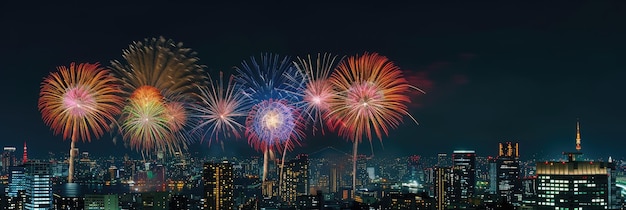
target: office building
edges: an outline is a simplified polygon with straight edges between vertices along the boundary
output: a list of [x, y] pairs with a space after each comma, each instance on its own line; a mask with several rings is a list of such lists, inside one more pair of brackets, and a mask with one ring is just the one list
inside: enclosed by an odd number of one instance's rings
[[505, 142], [507, 143], [499, 143], [499, 154], [495, 161], [496, 163], [495, 183], [496, 193], [500, 201], [509, 203], [520, 207], [522, 199], [522, 185], [520, 177], [519, 143]]
[[307, 154], [300, 154], [293, 160], [289, 161], [285, 163], [282, 181], [281, 185], [281, 190], [280, 195], [282, 202], [288, 206], [292, 206], [296, 204], [297, 196], [305, 196], [309, 194], [310, 187], [309, 180], [309, 162]]
[[29, 161], [24, 164], [25, 189], [26, 195], [25, 209], [51, 209], [53, 201], [52, 193], [52, 189], [51, 172], [50, 163], [44, 162]]
[[453, 154], [453, 166], [454, 180], [452, 185], [453, 191], [450, 197], [450, 202], [454, 204], [461, 204], [463, 205], [468, 204], [470, 199], [474, 197], [476, 182], [476, 155], [474, 151], [468, 150], [456, 150]]
[[581, 153], [580, 125], [577, 121], [576, 144], [576, 152], [568, 152], [564, 153], [567, 157], [567, 161], [548, 161], [536, 163], [537, 171], [537, 199], [536, 203], [537, 209], [569, 209], [573, 210], [584, 209], [619, 209], [617, 198], [616, 175], [615, 165], [610, 158], [607, 162], [599, 161], [581, 161], [576, 159]]
[[85, 209], [90, 210], [119, 210], [120, 208], [119, 203], [119, 199], [117, 195], [111, 194], [104, 195], [100, 194], [94, 195], [96, 194], [89, 194], [84, 196], [84, 205]]
[[203, 175], [204, 193], [203, 197], [204, 201], [201, 209], [222, 210], [226, 209], [231, 210], [234, 208], [233, 191], [234, 186], [233, 183], [233, 164], [225, 160], [220, 163], [205, 163], [203, 166]]
[[435, 209], [442, 210], [447, 208], [450, 203], [450, 196], [453, 192], [452, 184], [454, 180], [454, 176], [453, 171], [451, 167], [435, 167], [434, 172], [433, 189], [435, 201]]
[[2, 175], [7, 174], [11, 171], [9, 171], [10, 167], [15, 166], [16, 166], [16, 160], [15, 153], [16, 149], [15, 147], [5, 146], [1, 157], [2, 171]]

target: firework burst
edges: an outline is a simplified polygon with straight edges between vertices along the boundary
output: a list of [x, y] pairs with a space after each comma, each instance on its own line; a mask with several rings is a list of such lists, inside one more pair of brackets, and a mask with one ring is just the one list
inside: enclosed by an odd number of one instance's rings
[[68, 176], [68, 182], [72, 182], [73, 174], [73, 152], [75, 142], [79, 140], [86, 141], [91, 141], [92, 135], [98, 138], [111, 128], [109, 124], [115, 120], [114, 116], [120, 113], [120, 106], [123, 100], [119, 95], [119, 90], [117, 86], [117, 80], [111, 75], [109, 70], [100, 67], [98, 63], [94, 64], [85, 63], [79, 64], [71, 63], [69, 68], [62, 66], [57, 68], [58, 72], [51, 73], [41, 84], [40, 97], [38, 103], [38, 107], [41, 112], [44, 123], [51, 127], [55, 135], [62, 134], [64, 139], [71, 139], [70, 162], [70, 170]]
[[[297, 143], [297, 139], [303, 136], [303, 120], [298, 110], [294, 107], [289, 105], [283, 100], [277, 100], [270, 99], [261, 102], [253, 106], [246, 120], [246, 136], [248, 136], [248, 143], [254, 148], [261, 151], [267, 148], [281, 149], [280, 148], [293, 146], [293, 143]], [[295, 140], [289, 143], [288, 140]]]
[[329, 102], [331, 111], [329, 115], [333, 122], [342, 124], [337, 126], [339, 134], [353, 141], [360, 142], [365, 138], [371, 141], [375, 135], [381, 141], [383, 133], [388, 136], [389, 130], [401, 124], [403, 116], [408, 116], [415, 120], [408, 112], [406, 104], [410, 103], [410, 98], [406, 95], [412, 88], [419, 90], [408, 83], [403, 77], [402, 71], [394, 64], [385, 57], [374, 53], [365, 53], [364, 55], [351, 57], [341, 62], [331, 76], [330, 80], [337, 94]]
[[112, 61], [112, 67], [122, 78], [124, 95], [130, 96], [126, 103], [119, 121], [122, 135], [132, 148], [147, 154], [157, 151], [176, 152], [186, 148], [187, 143], [191, 140], [185, 128], [190, 127], [189, 114], [189, 105], [194, 99], [194, 85], [204, 85], [205, 80], [202, 67], [196, 63], [198, 59], [192, 50], [184, 47], [179, 43], [161, 37], [159, 38], [147, 39], [143, 42], [135, 42], [127, 49], [123, 51], [123, 57], [127, 64], [123, 64], [118, 61]]
[[[306, 82], [302, 73], [295, 68], [292, 61], [287, 57], [281, 58], [277, 55], [266, 54], [261, 56], [260, 63], [257, 63], [256, 59], [252, 58], [250, 64], [244, 61], [241, 68], [235, 68], [240, 74], [236, 81], [241, 85], [243, 94], [254, 104], [252, 109], [248, 115], [246, 122], [246, 134], [249, 144], [254, 148], [263, 152], [264, 156], [263, 175], [262, 180], [264, 189], [267, 171], [268, 159], [268, 153], [275, 149], [284, 148], [282, 162], [284, 165], [284, 158], [287, 150], [298, 144], [302, 135], [302, 120], [298, 120], [300, 117], [300, 108], [295, 106], [301, 101], [301, 94], [298, 93], [303, 89]], [[282, 166], [281, 168], [281, 179], [282, 177]]]
[[407, 94], [411, 88], [418, 89], [410, 85], [404, 77], [400, 69], [385, 57], [374, 53], [366, 53], [361, 56], [357, 55], [342, 61], [329, 78], [337, 94], [330, 100], [330, 111], [326, 117], [329, 118], [328, 122], [333, 123], [332, 127], [337, 128], [339, 134], [353, 141], [353, 198], [356, 182], [356, 163], [358, 143], [367, 138], [371, 144], [374, 135], [382, 142], [382, 134], [388, 135], [389, 130], [398, 126], [402, 121], [403, 116], [407, 115], [417, 122], [408, 112], [406, 103], [411, 103]]
[[199, 132], [203, 129], [202, 139], [208, 138], [209, 145], [213, 139], [218, 140], [221, 135], [232, 135], [236, 138], [240, 138], [240, 134], [244, 127], [238, 120], [245, 117], [250, 107], [248, 98], [238, 92], [239, 86], [235, 85], [233, 76], [229, 77], [228, 83], [224, 83], [222, 71], [221, 71], [219, 80], [215, 81], [209, 77], [209, 84], [206, 86], [199, 86], [200, 98], [199, 103], [193, 105], [192, 109], [194, 113], [192, 117], [196, 119], [200, 122], [193, 128], [192, 132]]
[[328, 78], [332, 70], [337, 66], [338, 62], [337, 56], [333, 56], [329, 54], [325, 54], [323, 55], [317, 54], [316, 59], [313, 61], [310, 54], [305, 58], [298, 58], [296, 62], [294, 62], [297, 69], [305, 75], [306, 84], [303, 91], [302, 90], [303, 97], [302, 97], [304, 105], [303, 112], [311, 121], [313, 126], [313, 132], [319, 129], [324, 134], [324, 130], [323, 115], [327, 113], [330, 107], [329, 102], [334, 95], [333, 87]]

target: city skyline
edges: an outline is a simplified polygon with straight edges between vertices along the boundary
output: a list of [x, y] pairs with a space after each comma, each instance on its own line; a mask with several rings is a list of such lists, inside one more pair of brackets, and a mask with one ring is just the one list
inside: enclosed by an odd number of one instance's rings
[[[311, 53], [326, 52], [348, 56], [367, 51], [382, 54], [419, 81], [416, 85], [426, 90], [427, 94], [414, 96], [408, 110], [421, 124], [416, 125], [408, 118], [381, 143], [373, 141], [374, 154], [421, 154], [431, 157], [440, 152], [451, 154], [454, 149], [472, 149], [480, 156], [496, 155], [496, 143], [507, 141], [520, 142], [521, 158], [525, 159], [534, 154], [553, 156], [575, 149], [576, 118], [580, 118], [583, 153], [599, 157], [620, 156], [626, 116], [620, 108], [626, 105], [619, 91], [619, 79], [624, 77], [626, 40], [621, 39], [626, 32], [622, 27], [626, 19], [616, 8], [623, 8], [625, 4], [591, 2], [583, 4], [535, 3], [484, 3], [451, 5], [415, 3], [380, 5], [338, 3], [333, 6], [310, 4], [308, 8], [295, 5], [273, 3], [178, 5], [181, 9], [171, 9], [167, 15], [147, 18], [152, 11], [166, 4], [143, 5], [139, 3], [124, 4], [124, 11], [116, 12], [122, 5], [53, 4], [27, 5], [17, 2], [7, 3], [0, 22], [3, 29], [0, 37], [8, 43], [0, 50], [1, 68], [5, 74], [0, 85], [7, 93], [0, 109], [4, 120], [0, 129], [4, 146], [20, 147], [26, 140], [31, 155], [66, 152], [69, 143], [56, 136], [45, 126], [37, 109], [37, 101], [41, 80], [58, 66], [67, 66], [71, 62], [98, 62], [107, 67], [111, 60], [120, 59], [122, 50], [134, 41], [161, 36], [183, 43], [197, 52], [201, 62], [211, 73], [219, 70], [228, 71], [250, 57], [269, 52], [296, 57]], [[292, 154], [312, 152], [330, 146], [349, 152], [352, 144], [333, 133], [307, 136]], [[120, 137], [115, 144], [109, 134], [89, 143], [77, 142], [77, 148], [96, 154], [132, 154], [136, 152], [124, 147]], [[256, 154], [243, 139], [225, 142], [224, 154]], [[222, 149], [218, 144], [195, 143], [195, 149], [207, 155], [219, 154]], [[359, 154], [370, 154], [370, 145], [365, 143], [359, 147]], [[543, 150], [532, 145], [544, 144]], [[281, 11], [285, 13], [271, 13], [262, 11]]]

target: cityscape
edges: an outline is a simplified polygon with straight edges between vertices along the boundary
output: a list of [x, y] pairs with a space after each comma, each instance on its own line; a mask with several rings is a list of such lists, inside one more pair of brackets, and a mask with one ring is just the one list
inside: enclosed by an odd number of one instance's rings
[[93, 157], [86, 151], [75, 150], [78, 155], [73, 183], [67, 183], [68, 170], [67, 153], [60, 156], [51, 154], [47, 159], [29, 159], [26, 141], [23, 146], [23, 153], [19, 154], [17, 147], [5, 146], [2, 155], [2, 184], [4, 191], [0, 205], [4, 209], [555, 209], [621, 209], [626, 207], [626, 161], [609, 157], [605, 159], [590, 159], [584, 155], [581, 141], [580, 126], [577, 122], [575, 141], [568, 142], [573, 150], [564, 152], [559, 159], [522, 159], [524, 152], [519, 150], [520, 142], [502, 142], [494, 146], [494, 152], [486, 156], [478, 154], [472, 150], [458, 150], [440, 153], [433, 157], [423, 157], [419, 155], [390, 157], [378, 157], [359, 155], [357, 160], [356, 191], [352, 192], [351, 158], [349, 153], [330, 147], [308, 154], [297, 154], [282, 164], [278, 156], [270, 161], [265, 182], [261, 182], [263, 170], [263, 158], [258, 156], [246, 157], [199, 157], [185, 153], [177, 153], [171, 156], [159, 152], [154, 160], [134, 159], [127, 156]]
[[0, 89], [4, 90], [0, 111], [0, 209], [54, 210], [95, 209], [117, 210], [186, 209], [240, 210], [353, 209], [389, 210], [394, 209], [559, 210], [626, 209], [625, 100], [621, 86], [626, 66], [626, 1], [565, 2], [324, 2], [238, 1], [176, 2], [156, 0], [145, 2], [0, 2], [0, 38], [6, 42], [0, 49]]

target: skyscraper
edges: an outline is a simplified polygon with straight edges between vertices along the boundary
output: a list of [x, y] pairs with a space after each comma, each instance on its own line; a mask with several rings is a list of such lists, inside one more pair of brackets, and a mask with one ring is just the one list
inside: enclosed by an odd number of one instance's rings
[[7, 195], [14, 198], [18, 196], [19, 192], [25, 190], [25, 186], [24, 167], [22, 166], [14, 166], [9, 168], [9, 182], [8, 186], [5, 190]]
[[295, 205], [298, 196], [304, 195], [308, 195], [309, 190], [310, 186], [309, 179], [309, 162], [307, 154], [300, 154], [295, 159], [285, 163], [285, 166], [283, 176], [283, 183], [279, 183], [283, 186], [280, 188], [282, 188], [280, 196], [282, 201], [289, 206]]
[[434, 186], [434, 195], [436, 202], [435, 209], [440, 210], [446, 209], [450, 202], [450, 197], [449, 195], [453, 193], [452, 190], [452, 183], [454, 180], [454, 176], [453, 171], [451, 167], [436, 167], [434, 170], [434, 178], [433, 182]]
[[501, 199], [504, 199], [515, 206], [521, 206], [522, 194], [519, 163], [519, 144], [517, 143], [505, 142], [507, 143], [499, 143], [499, 154], [495, 161], [496, 161], [496, 181], [495, 185], [497, 194]]
[[43, 162], [28, 161], [28, 162], [24, 164], [24, 170], [25, 184], [26, 196], [25, 209], [52, 209], [52, 192], [51, 169], [49, 163]]
[[16, 165], [16, 160], [15, 153], [16, 149], [15, 147], [5, 146], [3, 151], [1, 159], [2, 163], [2, 174], [6, 174], [10, 172], [9, 170], [10, 168], [11, 167]]
[[234, 209], [233, 192], [233, 164], [228, 162], [226, 159], [222, 163], [205, 163], [203, 166], [203, 171], [204, 199], [202, 209], [221, 210], [226, 209], [230, 210]]
[[468, 204], [470, 198], [474, 197], [476, 181], [476, 156], [474, 151], [470, 150], [456, 150], [453, 154], [453, 172], [455, 177], [453, 184], [453, 192], [450, 198], [451, 203], [458, 204]]

